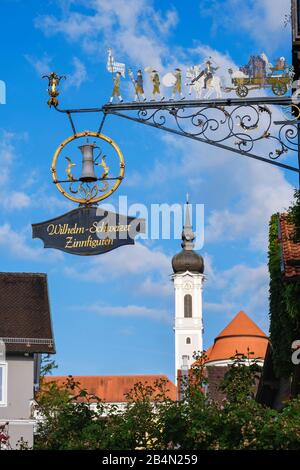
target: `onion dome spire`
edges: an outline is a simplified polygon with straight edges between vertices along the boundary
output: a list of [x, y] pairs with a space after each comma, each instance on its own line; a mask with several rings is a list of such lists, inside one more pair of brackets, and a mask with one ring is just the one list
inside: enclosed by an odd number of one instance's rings
[[177, 254], [172, 258], [172, 266], [174, 273], [183, 273], [187, 271], [194, 273], [198, 273], [203, 274], [204, 270], [204, 262], [202, 256], [197, 254], [193, 249], [194, 247], [195, 234], [192, 227], [190, 215], [190, 206], [187, 193], [185, 220], [182, 233], [182, 241], [181, 245], [183, 249]]

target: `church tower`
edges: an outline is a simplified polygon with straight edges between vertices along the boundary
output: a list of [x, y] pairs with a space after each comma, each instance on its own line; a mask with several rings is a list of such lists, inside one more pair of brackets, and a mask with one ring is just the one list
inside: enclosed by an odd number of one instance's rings
[[175, 295], [175, 324], [174, 328], [175, 334], [175, 379], [177, 384], [178, 373], [185, 374], [190, 367], [194, 360], [193, 355], [194, 351], [203, 351], [203, 332], [202, 309], [202, 291], [204, 279], [204, 262], [202, 257], [193, 250], [195, 237], [190, 220], [190, 212], [188, 200], [186, 206], [185, 221], [182, 233], [182, 250], [172, 258], [172, 264], [173, 272], [172, 279], [174, 283]]

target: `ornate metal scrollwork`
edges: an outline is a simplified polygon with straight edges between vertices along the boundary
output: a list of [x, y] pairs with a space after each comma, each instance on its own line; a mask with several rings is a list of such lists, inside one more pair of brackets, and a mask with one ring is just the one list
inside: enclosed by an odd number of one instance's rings
[[[266, 99], [234, 100], [225, 103], [218, 103], [218, 100], [199, 104], [183, 102], [162, 102], [154, 104], [149, 104], [110, 106], [105, 108], [106, 114], [113, 114], [151, 126], [219, 147], [298, 172], [299, 168], [278, 161], [279, 157], [291, 152], [298, 152], [298, 123], [295, 112], [300, 116], [299, 107], [291, 102], [282, 106], [279, 98], [278, 103], [282, 112], [282, 121], [274, 121], [274, 113]], [[261, 154], [266, 151], [260, 144], [267, 141], [273, 145], [267, 153]], [[287, 106], [291, 111], [292, 119], [287, 119], [285, 113]], [[272, 104], [277, 104], [276, 99], [272, 99]], [[137, 111], [136, 116], [131, 111]]]

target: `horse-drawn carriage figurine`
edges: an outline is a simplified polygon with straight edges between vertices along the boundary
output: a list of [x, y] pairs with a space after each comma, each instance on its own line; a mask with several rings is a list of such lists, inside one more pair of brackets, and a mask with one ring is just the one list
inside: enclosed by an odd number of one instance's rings
[[278, 59], [275, 66], [269, 63], [267, 56], [264, 53], [259, 56], [251, 56], [247, 65], [236, 71], [229, 69], [228, 71], [231, 77], [231, 81], [234, 87], [227, 87], [224, 91], [229, 92], [234, 90], [239, 97], [243, 98], [247, 96], [250, 89], [251, 90], [265, 88], [271, 88], [273, 93], [278, 96], [284, 96], [293, 83], [294, 71], [293, 67], [286, 64], [284, 57]]
[[[213, 94], [218, 99], [222, 98], [222, 92], [228, 93], [234, 91], [241, 98], [245, 98], [250, 91], [257, 89], [271, 89], [276, 96], [283, 96], [292, 88], [295, 73], [293, 67], [288, 65], [284, 57], [280, 57], [274, 66], [270, 63], [266, 54], [252, 55], [246, 65], [235, 70], [228, 69], [229, 77], [219, 76], [218, 71], [222, 72], [222, 68], [211, 56], [207, 58], [200, 64], [187, 67], [185, 75], [186, 79], [185, 85], [191, 98], [196, 100], [209, 99]], [[149, 74], [149, 79], [152, 85], [152, 101], [165, 99], [160, 87], [172, 88], [172, 94], [167, 100], [185, 99], [182, 81], [182, 70], [178, 67], [166, 73], [160, 78], [160, 72], [153, 67], [148, 66], [143, 70]], [[108, 49], [107, 70], [112, 73], [114, 84], [113, 92], [109, 102], [112, 103], [116, 95], [121, 103], [123, 100], [120, 93], [121, 77], [125, 78], [125, 64], [116, 62], [110, 49]], [[136, 79], [130, 67], [128, 72], [135, 90], [134, 101], [147, 101], [144, 91], [142, 68], [138, 70]], [[230, 78], [230, 83], [228, 86], [228, 78]], [[57, 97], [53, 95], [52, 101]], [[63, 78], [54, 76], [58, 79]]]

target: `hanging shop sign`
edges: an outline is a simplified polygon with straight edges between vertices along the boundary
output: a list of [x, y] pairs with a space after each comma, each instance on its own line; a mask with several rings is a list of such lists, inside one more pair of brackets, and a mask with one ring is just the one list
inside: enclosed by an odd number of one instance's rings
[[99, 132], [85, 131], [79, 133], [75, 133], [63, 141], [58, 147], [54, 154], [51, 169], [53, 182], [60, 193], [70, 201], [80, 204], [78, 208], [55, 218], [43, 222], [32, 224], [32, 238], [40, 238], [44, 243], [44, 247], [57, 249], [75, 255], [85, 256], [102, 254], [115, 249], [121, 246], [134, 244], [136, 235], [145, 232], [145, 219], [140, 219], [108, 211], [96, 204], [112, 195], [120, 185], [124, 177], [125, 166], [123, 155], [118, 145], [110, 138]]
[[102, 254], [115, 249], [121, 246], [134, 244], [135, 237], [137, 234], [145, 232], [145, 220], [106, 211], [97, 207], [90, 207], [86, 206], [75, 209], [63, 215], [44, 222], [38, 223], [32, 225], [32, 232], [33, 238], [40, 238], [44, 243], [44, 248], [54, 248], [75, 255], [85, 256]]

